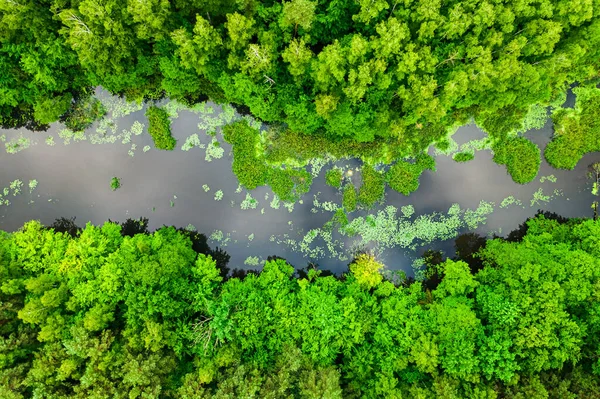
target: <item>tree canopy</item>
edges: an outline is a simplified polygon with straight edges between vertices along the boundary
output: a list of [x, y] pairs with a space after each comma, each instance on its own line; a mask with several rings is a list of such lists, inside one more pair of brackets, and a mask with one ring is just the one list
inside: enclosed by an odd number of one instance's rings
[[518, 241], [469, 239], [458, 241], [456, 259], [435, 261], [439, 279], [435, 284], [386, 279], [385, 266], [367, 253], [357, 257], [342, 276], [331, 276], [313, 267], [299, 274], [284, 259], [272, 257], [258, 273], [230, 275], [212, 257], [217, 256], [197, 234], [165, 227], [148, 234], [146, 220], [79, 228], [65, 218], [49, 229], [31, 221], [16, 233], [0, 232], [0, 396], [8, 398], [44, 397], [53, 398], [173, 398], [246, 397], [251, 398], [442, 397], [447, 398], [598, 397], [600, 303], [597, 293], [600, 282], [600, 223], [590, 220], [548, 219], [541, 215], [526, 223]]
[[415, 154], [424, 147], [444, 136], [448, 127], [474, 117], [483, 126], [499, 130], [520, 124], [532, 104], [548, 104], [572, 83], [597, 77], [600, 57], [600, 7], [599, 1], [551, 0], [502, 2], [485, 0], [354, 1], [342, 0], [243, 1], [149, 0], [145, 1], [85, 0], [5, 1], [0, 7], [0, 90], [0, 122], [6, 126], [50, 123], [69, 110], [71, 104], [98, 84], [114, 93], [133, 98], [158, 98], [164, 95], [193, 102], [206, 98], [247, 106], [254, 116], [268, 122], [285, 122], [293, 132], [366, 142], [378, 138], [392, 141]]

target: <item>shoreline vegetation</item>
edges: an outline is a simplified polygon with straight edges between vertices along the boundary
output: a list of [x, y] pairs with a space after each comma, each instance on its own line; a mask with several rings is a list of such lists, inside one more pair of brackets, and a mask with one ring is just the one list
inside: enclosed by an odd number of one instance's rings
[[[555, 109], [556, 136], [544, 154], [553, 167], [572, 168], [577, 156], [598, 149], [593, 115], [597, 115], [600, 56], [600, 12], [595, 2], [573, 8], [568, 1], [542, 1], [543, 6], [459, 1], [449, 5], [420, 1], [397, 4], [344, 1], [338, 2], [295, 0], [288, 2], [223, 2], [199, 6], [191, 1], [158, 2], [149, 8], [110, 0], [99, 8], [89, 0], [74, 1], [70, 8], [53, 0], [45, 3], [30, 1], [8, 3], [2, 10], [2, 85], [4, 101], [0, 103], [0, 126], [40, 129], [59, 119], [71, 130], [81, 130], [106, 112], [91, 96], [95, 86], [130, 100], [154, 102], [166, 97], [193, 106], [208, 99], [220, 104], [233, 104], [241, 114], [248, 114], [274, 128], [267, 137], [259, 136], [261, 152], [249, 158], [262, 158], [279, 169], [248, 183], [248, 188], [267, 183], [291, 201], [304, 191], [308, 176], [294, 168], [314, 158], [360, 158], [371, 167], [415, 161], [433, 145], [442, 152], [451, 148], [451, 134], [460, 126], [473, 121], [489, 135], [485, 146], [495, 152], [495, 161], [505, 165], [516, 183], [524, 184], [536, 178], [541, 151], [519, 133], [545, 124], [548, 106]], [[174, 149], [166, 112], [153, 106], [148, 108], [149, 130], [157, 148]], [[392, 185], [405, 195], [417, 186], [413, 167], [392, 166]], [[577, 111], [560, 110], [568, 87], [579, 83]], [[473, 150], [455, 156], [460, 163], [470, 160]], [[364, 204], [372, 203], [375, 193]]]
[[456, 256], [447, 260], [441, 252], [426, 251], [414, 278], [391, 272], [370, 253], [357, 253], [345, 273], [336, 276], [312, 263], [296, 270], [283, 259], [272, 255], [262, 266], [257, 259], [246, 260], [258, 270], [229, 270], [229, 254], [218, 248], [210, 249], [206, 237], [192, 228], [164, 227], [150, 234], [147, 218], [80, 228], [70, 219], [59, 219], [48, 228], [33, 220], [15, 233], [0, 232], [0, 344], [0, 392], [5, 398], [48, 397], [90, 398], [99, 395], [158, 398], [266, 397], [331, 398], [376, 397], [519, 398], [525, 396], [594, 398], [600, 390], [597, 376], [600, 323], [597, 315], [600, 304], [595, 288], [600, 283], [599, 222], [587, 219], [567, 219], [548, 212], [529, 219], [505, 238], [487, 239], [470, 232], [455, 239]]

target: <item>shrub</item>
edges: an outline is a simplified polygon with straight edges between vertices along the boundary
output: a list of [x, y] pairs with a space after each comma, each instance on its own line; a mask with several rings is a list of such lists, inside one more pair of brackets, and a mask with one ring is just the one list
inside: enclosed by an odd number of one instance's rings
[[349, 266], [350, 273], [361, 287], [368, 289], [371, 289], [381, 283], [383, 279], [381, 272], [384, 267], [384, 265], [380, 263], [371, 255], [363, 253], [357, 256]]
[[117, 177], [113, 177], [111, 180], [111, 184], [110, 185], [112, 190], [115, 191], [121, 187], [121, 179]]
[[70, 109], [65, 113], [61, 119], [67, 128], [75, 132], [82, 131], [89, 127], [93, 122], [103, 117], [106, 113], [106, 109], [98, 99], [92, 96], [85, 96], [85, 97], [77, 99]]
[[457, 162], [461, 162], [461, 163], [470, 161], [474, 159], [474, 154], [470, 152], [460, 152], [455, 154], [454, 153], [453, 160], [455, 160]]
[[586, 153], [600, 150], [600, 117], [600, 89], [581, 87], [573, 90], [577, 97], [574, 109], [559, 108], [551, 115], [554, 123], [555, 136], [545, 149], [544, 155], [549, 164], [556, 168], [573, 169]]
[[171, 136], [170, 120], [167, 112], [159, 107], [151, 106], [146, 111], [146, 117], [148, 118], [149, 124], [148, 131], [152, 138], [157, 149], [168, 150], [174, 150], [177, 141]]
[[412, 163], [405, 161], [399, 161], [390, 168], [386, 174], [386, 179], [390, 187], [394, 190], [408, 196], [412, 192], [416, 191], [419, 186], [419, 180], [420, 176], [425, 169], [434, 170], [435, 166], [433, 158], [427, 155], [422, 154], [417, 157], [416, 161]]
[[49, 124], [59, 119], [59, 117], [66, 113], [71, 105], [72, 99], [72, 95], [69, 93], [51, 98], [46, 98], [39, 101], [34, 105], [34, 119], [42, 124]]
[[366, 208], [370, 208], [384, 197], [385, 191], [385, 178], [383, 174], [377, 171], [369, 164], [364, 164], [361, 172], [362, 182], [358, 195], [358, 202]]
[[356, 190], [353, 184], [349, 183], [344, 186], [342, 204], [344, 208], [347, 212], [352, 212], [356, 210], [357, 200], [357, 195]]
[[243, 120], [223, 127], [223, 138], [233, 146], [233, 161], [232, 170], [242, 185], [250, 190], [263, 185], [269, 185], [273, 191], [282, 201], [293, 202], [302, 195], [309, 191], [312, 183], [312, 177], [306, 170], [286, 169], [271, 166], [266, 163], [259, 150], [260, 138], [258, 130], [248, 125], [247, 120]]
[[494, 155], [493, 159], [496, 163], [507, 166], [507, 171], [516, 183], [523, 184], [530, 182], [537, 176], [541, 161], [540, 150], [534, 143], [523, 137], [509, 137], [497, 142], [493, 147]]
[[340, 188], [342, 183], [343, 174], [341, 169], [339, 168], [332, 168], [326, 172], [326, 184], [332, 187], [336, 188]]

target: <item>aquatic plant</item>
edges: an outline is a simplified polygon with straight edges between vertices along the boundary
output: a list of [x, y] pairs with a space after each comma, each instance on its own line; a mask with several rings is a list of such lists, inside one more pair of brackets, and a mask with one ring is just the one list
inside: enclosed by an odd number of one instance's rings
[[155, 106], [151, 106], [146, 111], [146, 116], [149, 122], [148, 132], [152, 138], [157, 149], [168, 150], [174, 150], [177, 141], [171, 135], [170, 121], [168, 113], [164, 110]]
[[128, 151], [128, 155], [132, 157], [134, 157], [135, 151], [137, 147], [137, 146], [134, 142], [131, 146], [130, 150]]
[[414, 206], [412, 205], [405, 205], [407, 206], [402, 206], [400, 209], [402, 213], [405, 218], [410, 218], [415, 212]]
[[123, 129], [120, 135], [116, 136], [121, 139], [121, 143], [124, 144], [129, 144], [131, 141], [132, 135], [140, 135], [143, 131], [143, 129], [144, 125], [137, 121], [135, 121], [132, 126], [130, 130], [127, 129]]
[[502, 200], [500, 204], [500, 208], [506, 208], [511, 205], [523, 206], [521, 200], [518, 199], [511, 195], [512, 196], [507, 197]]
[[144, 153], [148, 152], [151, 148], [149, 145], [147, 145], [143, 147], [143, 151]]
[[351, 183], [347, 183], [344, 187], [342, 201], [342, 205], [347, 212], [352, 212], [356, 210], [357, 202], [357, 195], [355, 186]]
[[551, 198], [550, 196], [544, 194], [543, 190], [541, 187], [535, 192], [534, 193], [532, 198], [530, 201], [530, 206], [532, 207], [536, 205], [540, 205], [543, 202], [548, 202], [552, 199]]
[[545, 124], [548, 119], [548, 111], [547, 107], [540, 104], [535, 104], [531, 106], [530, 105], [529, 110], [524, 119], [521, 129], [519, 129], [519, 132], [526, 132], [533, 129], [539, 129], [543, 128]]
[[578, 87], [573, 89], [573, 93], [577, 95], [574, 109], [568, 108], [557, 108], [552, 114], [552, 119], [554, 123], [554, 136], [545, 149], [544, 155], [549, 164], [555, 168], [568, 169], [573, 169], [577, 164], [584, 154], [600, 150], [600, 117], [600, 90], [593, 85], [589, 87]]
[[342, 183], [343, 173], [341, 169], [336, 167], [334, 167], [326, 172], [326, 177], [325, 175], [326, 183], [326, 184], [332, 187], [336, 188], [340, 188]]
[[214, 230], [209, 237], [209, 239], [217, 242], [221, 242], [224, 238], [224, 233], [220, 230]]
[[363, 164], [361, 171], [361, 184], [358, 195], [358, 202], [367, 209], [373, 207], [375, 204], [383, 199], [385, 194], [385, 178], [384, 174], [374, 169], [374, 167], [368, 164]]
[[219, 142], [215, 139], [213, 139], [206, 147], [205, 160], [209, 162], [212, 161], [213, 158], [218, 159], [222, 158], [224, 154], [224, 149], [221, 147]]
[[17, 179], [9, 183], [11, 184], [9, 186], [9, 187], [12, 192], [13, 196], [16, 196], [20, 194], [23, 186], [23, 182], [19, 179]]
[[217, 201], [219, 201], [223, 199], [223, 195], [224, 195], [222, 190], [219, 190], [215, 192], [214, 200]]
[[228, 232], [226, 235], [223, 231], [219, 230], [214, 230], [209, 237], [210, 240], [214, 241], [219, 244], [220, 244], [221, 247], [226, 247], [231, 240], [231, 236]]
[[32, 180], [30, 180], [28, 184], [30, 194], [31, 193], [32, 193], [34, 189], [38, 186], [38, 181], [34, 179]]
[[210, 191], [210, 187], [206, 184], [203, 184], [202, 187], [202, 189], [206, 192]]
[[460, 152], [453, 155], [453, 160], [457, 162], [462, 163], [470, 161], [474, 159], [474, 154], [471, 152]]
[[18, 137], [12, 139], [5, 143], [5, 149], [8, 154], [15, 154], [30, 147], [33, 143], [30, 138], [24, 136], [21, 132]]
[[323, 157], [313, 158], [309, 160], [307, 164], [310, 166], [311, 170], [311, 174], [313, 178], [317, 178], [321, 171], [324, 166], [330, 162], [330, 159], [326, 156]]
[[255, 236], [254, 233], [250, 233], [252, 234], [248, 235], [247, 240], [251, 242], [251, 240], [252, 242]]
[[448, 156], [459, 150], [458, 143], [452, 138], [452, 134], [456, 133], [454, 129], [448, 133], [447, 137], [435, 143], [434, 144], [434, 156], [446, 155]]
[[544, 183], [546, 181], [553, 182], [551, 183], [556, 183], [557, 181], [557, 179], [555, 175], [551, 174], [552, 175], [544, 176], [540, 177], [540, 183]]
[[14, 179], [16, 180], [11, 181], [8, 186], [3, 188], [0, 192], [0, 205], [8, 206], [12, 203], [6, 197], [10, 195], [12, 190], [12, 196], [15, 197], [22, 193], [23, 182], [19, 179]]
[[493, 142], [492, 138], [488, 136], [480, 139], [472, 140], [460, 145], [459, 152], [468, 153], [473, 153], [473, 154], [477, 151], [489, 150], [492, 149]]
[[419, 185], [419, 178], [425, 169], [435, 170], [435, 162], [433, 158], [426, 154], [420, 154], [415, 160], [414, 162], [400, 161], [396, 162], [385, 174], [385, 178], [390, 187], [390, 188], [407, 196], [418, 189]]
[[46, 145], [50, 146], [54, 146], [55, 144], [54, 137], [51, 135], [49, 135], [45, 140]]
[[242, 210], [255, 209], [257, 208], [258, 203], [256, 199], [254, 199], [250, 193], [246, 193], [246, 195], [245, 199], [241, 202], [240, 206]]
[[111, 184], [110, 185], [112, 190], [115, 191], [121, 187], [121, 179], [117, 177], [113, 177], [111, 180]]
[[72, 140], [76, 142], [81, 141], [85, 141], [87, 138], [84, 131], [73, 131], [69, 129], [61, 129], [58, 133], [59, 139], [60, 137], [63, 141], [64, 146], [65, 145], [69, 145], [71, 141]]
[[482, 200], [476, 210], [466, 209], [464, 215], [464, 220], [468, 228], [472, 230], [476, 229], [478, 226], [486, 223], [487, 217], [489, 214], [493, 213], [495, 204], [493, 202], [489, 202]]
[[515, 182], [521, 184], [525, 184], [532, 181], [537, 176], [541, 161], [540, 149], [536, 144], [523, 137], [506, 137], [494, 144], [493, 148], [494, 154], [493, 161], [499, 164], [507, 166], [507, 171]]
[[[2, 188], [0, 191], [0, 206], [4, 205], [6, 206], [10, 205], [10, 201], [6, 197], [12, 194], [13, 198], [23, 193], [23, 181], [19, 179], [15, 179], [9, 183], [7, 187]], [[29, 180], [29, 193], [31, 194], [37, 186], [37, 180]], [[29, 203], [33, 203], [31, 200]]]
[[190, 224], [188, 224], [185, 228], [186, 231], [194, 232], [198, 230], [197, 229], [194, 225]]
[[181, 148], [184, 151], [188, 151], [195, 147], [197, 147], [201, 148], [203, 145], [197, 133], [195, 133], [187, 137], [184, 143]]
[[107, 112], [107, 110], [100, 100], [92, 95], [88, 95], [76, 99], [76, 100], [69, 108], [66, 113], [61, 116], [60, 121], [64, 122], [67, 128], [73, 131], [82, 131], [91, 126], [93, 122], [103, 117]]
[[259, 257], [255, 256], [249, 256], [244, 260], [244, 264], [250, 266], [255, 266], [255, 267], [260, 265], [260, 261]]
[[280, 207], [280, 201], [276, 194], [274, 195], [270, 203], [270, 207], [274, 209], [279, 209]]

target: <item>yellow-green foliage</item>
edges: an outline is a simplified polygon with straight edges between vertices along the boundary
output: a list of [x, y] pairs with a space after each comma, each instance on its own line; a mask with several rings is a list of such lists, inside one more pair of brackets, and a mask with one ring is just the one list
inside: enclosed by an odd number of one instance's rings
[[555, 128], [555, 135], [546, 148], [544, 154], [549, 164], [556, 168], [573, 169], [586, 152], [600, 151], [600, 89], [593, 87], [581, 87], [573, 90], [577, 97], [574, 109], [559, 108], [552, 115]]
[[509, 137], [501, 140], [493, 145], [494, 156], [493, 161], [502, 165], [506, 165], [508, 172], [516, 183], [523, 184], [528, 183], [535, 179], [538, 173], [541, 161], [540, 149], [534, 143], [523, 137]]
[[419, 185], [419, 177], [425, 169], [435, 170], [435, 162], [433, 158], [425, 154], [422, 154], [417, 157], [416, 161], [412, 163], [405, 161], [399, 161], [389, 169], [385, 176], [390, 188], [403, 194], [408, 195], [418, 189]]
[[376, 260], [372, 255], [363, 253], [357, 256], [353, 262], [349, 266], [349, 270], [356, 280], [358, 284], [365, 288], [370, 289], [381, 283], [383, 278], [381, 272], [384, 266], [384, 265], [376, 261]]
[[358, 202], [366, 208], [370, 208], [377, 202], [384, 198], [385, 190], [385, 179], [384, 174], [375, 170], [370, 164], [364, 164], [361, 171], [362, 183], [359, 190], [358, 197]]
[[146, 115], [148, 119], [149, 123], [148, 131], [152, 138], [157, 149], [170, 150], [174, 150], [177, 141], [171, 136], [170, 121], [169, 116], [167, 112], [159, 107], [151, 106], [146, 111]]

